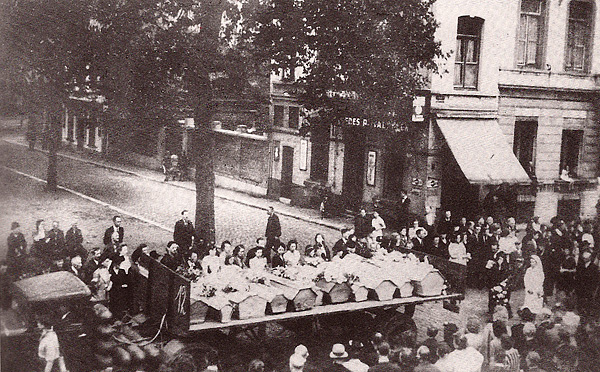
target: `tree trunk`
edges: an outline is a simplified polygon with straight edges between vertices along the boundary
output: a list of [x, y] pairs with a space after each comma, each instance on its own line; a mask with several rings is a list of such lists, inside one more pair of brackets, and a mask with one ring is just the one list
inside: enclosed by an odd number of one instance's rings
[[57, 189], [58, 184], [57, 177], [57, 167], [58, 157], [57, 153], [60, 146], [61, 120], [61, 115], [60, 111], [56, 109], [52, 109], [48, 115], [49, 126], [48, 127], [47, 139], [42, 139], [48, 141], [48, 148], [49, 152], [48, 159], [47, 180], [46, 190], [54, 193]]
[[213, 112], [213, 98], [212, 85], [209, 74], [212, 69], [209, 65], [215, 61], [207, 56], [216, 56], [223, 9], [222, 0], [206, 0], [203, 4], [205, 12], [201, 23], [203, 27], [201, 32], [198, 36], [208, 41], [202, 51], [205, 57], [200, 60], [197, 55], [191, 53], [189, 82], [197, 98], [194, 116], [195, 127], [192, 145], [196, 168], [195, 182], [196, 186], [196, 209], [195, 224], [198, 235], [205, 242], [201, 249], [215, 244], [215, 213], [214, 209], [215, 187], [214, 160], [214, 138], [211, 120]]
[[193, 141], [196, 172], [195, 178], [196, 190], [196, 209], [195, 224], [199, 236], [204, 242], [204, 246], [199, 248], [204, 249], [206, 246], [215, 244], [215, 223], [214, 200], [215, 183], [214, 164], [214, 137], [211, 124], [212, 114], [212, 96], [210, 80], [207, 71], [200, 76], [197, 76], [198, 82], [196, 86], [198, 97], [198, 105], [196, 108], [194, 117], [195, 127]]

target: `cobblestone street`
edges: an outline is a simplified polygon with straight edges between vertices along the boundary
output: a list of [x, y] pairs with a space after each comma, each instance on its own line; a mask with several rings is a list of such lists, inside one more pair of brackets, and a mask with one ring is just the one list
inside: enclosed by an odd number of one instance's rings
[[[21, 146], [0, 140], [0, 176], [1, 181], [0, 202], [4, 207], [0, 220], [1, 234], [7, 236], [11, 221], [19, 221], [28, 240], [36, 219], [59, 220], [65, 231], [74, 220], [78, 220], [85, 237], [84, 246], [89, 249], [100, 244], [104, 228], [109, 225], [111, 216], [115, 214], [114, 207], [153, 222], [152, 224], [124, 215], [126, 239], [132, 247], [144, 241], [162, 252], [165, 244], [171, 237], [170, 229], [182, 209], [189, 209], [193, 215], [195, 192], [172, 184], [151, 181], [145, 178], [101, 167], [70, 158], [59, 157], [59, 184], [69, 189], [108, 204], [104, 206], [66, 191], [50, 194], [43, 191], [43, 183], [22, 174], [45, 179], [47, 156], [39, 151], [32, 152]], [[262, 209], [217, 197], [215, 201], [217, 234], [217, 240], [230, 239], [235, 244], [241, 243], [252, 247], [255, 238], [263, 234], [267, 216], [266, 212]], [[444, 322], [453, 322], [464, 325], [468, 316], [483, 314], [487, 299], [483, 291], [469, 290], [461, 306], [461, 314], [455, 314], [443, 309], [441, 303], [428, 303], [417, 307], [415, 318], [422, 338], [427, 326], [441, 327]], [[334, 228], [290, 217], [280, 216], [284, 239], [297, 238], [301, 245], [310, 243], [317, 232], [323, 232], [330, 247], [338, 238], [338, 232]], [[288, 352], [298, 340], [290, 333], [276, 327], [269, 329], [273, 337], [268, 343], [269, 356], [275, 364], [285, 363]], [[316, 358], [326, 358], [330, 340], [312, 340], [315, 351], [310, 350]], [[522, 300], [522, 292], [516, 292], [513, 297], [513, 304], [519, 304]], [[340, 222], [332, 220], [331, 227]], [[234, 197], [236, 193], [229, 192], [229, 197]], [[286, 206], [291, 214], [292, 207]], [[13, 170], [24, 173], [18, 175]], [[263, 200], [265, 206], [269, 201]], [[247, 198], [240, 194], [239, 198]]]

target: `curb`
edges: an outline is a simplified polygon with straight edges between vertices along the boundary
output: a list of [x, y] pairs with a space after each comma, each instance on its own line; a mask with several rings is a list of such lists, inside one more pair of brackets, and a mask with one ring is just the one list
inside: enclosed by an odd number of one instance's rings
[[[136, 172], [118, 167], [105, 164], [92, 160], [77, 156], [76, 156], [59, 152], [56, 155], [69, 159], [93, 165], [102, 168], [119, 172], [130, 175], [160, 184], [167, 184], [171, 186], [190, 191], [197, 191], [194, 187], [172, 183], [163, 182]], [[315, 224], [329, 228], [339, 230], [343, 225], [336, 224], [321, 220], [318, 220], [279, 210], [277, 214], [309, 223]], [[242, 205], [266, 211], [268, 210], [268, 208], [252, 203], [235, 199], [227, 196], [217, 195], [218, 190], [215, 186], [215, 197]], [[2, 141], [11, 144], [23, 147], [28, 147], [24, 144], [16, 141], [3, 138]], [[48, 150], [35, 149], [35, 151], [48, 154]]]

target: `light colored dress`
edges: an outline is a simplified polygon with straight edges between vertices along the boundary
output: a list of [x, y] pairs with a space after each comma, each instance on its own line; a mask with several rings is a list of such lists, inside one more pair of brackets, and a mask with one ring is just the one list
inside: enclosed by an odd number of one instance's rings
[[112, 285], [111, 276], [109, 269], [105, 267], [100, 267], [94, 271], [92, 280], [92, 284], [94, 285], [95, 292], [91, 299], [94, 301], [106, 301], [108, 298], [108, 293]]
[[299, 251], [298, 250], [292, 251], [289, 250], [284, 253], [283, 258], [287, 266], [296, 266], [300, 265], [301, 261], [301, 256]]
[[371, 234], [374, 240], [375, 238], [383, 236], [383, 231], [386, 227], [386, 226], [385, 222], [381, 216], [372, 219], [372, 226], [374, 230]]
[[448, 250], [450, 258], [449, 261], [457, 263], [464, 265], [467, 265], [468, 257], [465, 245], [462, 243], [457, 243], [453, 242], [448, 245]]
[[210, 256], [210, 255], [204, 257], [201, 262], [201, 266], [204, 273], [215, 273], [219, 271], [221, 267], [221, 259], [217, 256]]
[[253, 258], [249, 260], [249, 268], [252, 270], [266, 270], [267, 265], [267, 261], [265, 257], [253, 257]]
[[525, 294], [523, 308], [528, 308], [533, 314], [539, 314], [543, 307], [543, 293], [544, 274], [541, 260], [538, 256], [534, 255], [530, 258], [538, 263], [535, 268], [530, 267], [526, 271], [524, 278]]

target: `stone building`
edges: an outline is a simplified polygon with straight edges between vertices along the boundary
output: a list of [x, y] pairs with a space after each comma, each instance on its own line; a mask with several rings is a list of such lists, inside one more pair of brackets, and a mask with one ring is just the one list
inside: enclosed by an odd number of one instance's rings
[[423, 218], [426, 211], [453, 210], [454, 214], [474, 217], [480, 214], [513, 215], [523, 219], [536, 215], [545, 223], [554, 215], [589, 218], [596, 214], [600, 154], [598, 110], [600, 60], [598, 6], [593, 1], [583, 0], [438, 0], [432, 8], [440, 26], [436, 34], [449, 58], [439, 61], [441, 75], [431, 74], [430, 84], [415, 101], [413, 113], [391, 126], [362, 118], [346, 118], [345, 122], [333, 125], [329, 133], [314, 133], [301, 137], [302, 113], [288, 79], [280, 75], [271, 76], [271, 116], [269, 193], [274, 197], [283, 197], [299, 204], [314, 204], [315, 189], [328, 188], [348, 208], [355, 209], [360, 205], [370, 206], [375, 202], [392, 210], [401, 189], [407, 190], [412, 201], [412, 214]]
[[476, 212], [469, 208], [497, 193], [507, 212], [522, 217], [535, 215], [547, 222], [554, 215], [589, 218], [593, 216], [598, 199], [600, 129], [598, 110], [600, 60], [598, 6], [591, 0], [493, 0], [482, 2], [463, 0], [438, 0], [434, 6], [434, 12], [440, 25], [437, 34], [444, 50], [452, 52], [450, 58], [440, 63], [441, 69], [449, 72], [440, 76], [432, 76], [431, 128], [429, 177], [441, 180], [439, 193], [430, 193], [427, 203], [438, 208], [450, 209], [467, 214]]

